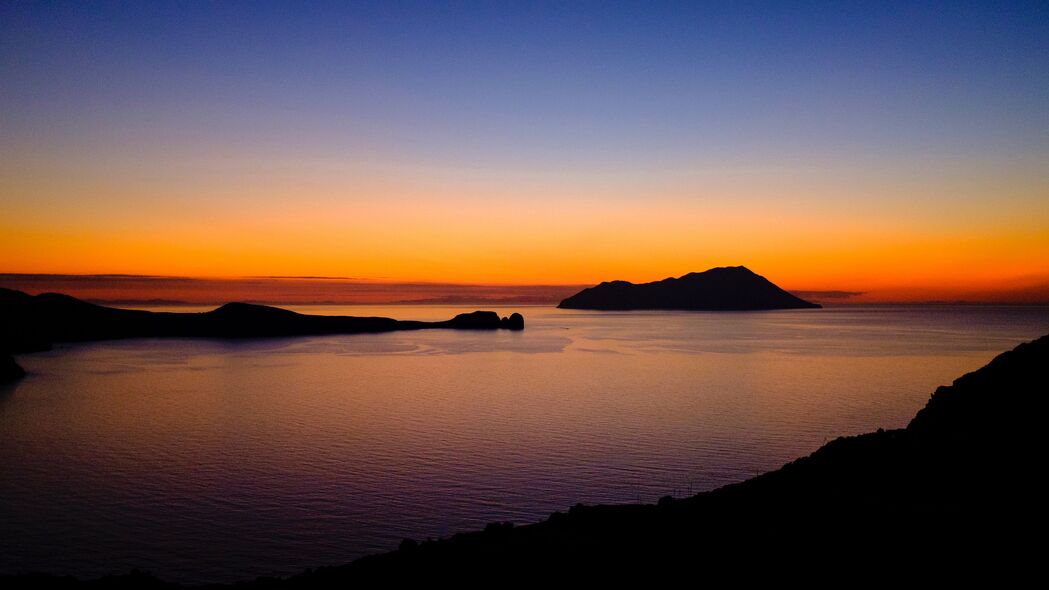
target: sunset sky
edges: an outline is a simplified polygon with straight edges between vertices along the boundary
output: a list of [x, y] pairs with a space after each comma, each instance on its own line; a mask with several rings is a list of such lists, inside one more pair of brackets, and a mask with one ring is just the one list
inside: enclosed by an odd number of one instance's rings
[[860, 291], [868, 301], [915, 300], [1049, 301], [1049, 2], [1024, 3], [654, 2], [472, 3], [142, 3], [0, 3], [0, 273], [129, 274], [200, 277], [283, 276], [353, 277], [372, 281], [522, 285], [590, 284], [615, 278], [644, 282], [725, 265], [745, 265], [787, 289]]

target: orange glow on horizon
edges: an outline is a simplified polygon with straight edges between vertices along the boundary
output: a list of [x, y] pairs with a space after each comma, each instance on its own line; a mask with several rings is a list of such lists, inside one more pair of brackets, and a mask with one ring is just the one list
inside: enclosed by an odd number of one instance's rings
[[69, 181], [62, 175], [9, 175], [0, 230], [0, 273], [121, 274], [205, 277], [270, 276], [335, 276], [381, 281], [513, 285], [581, 285], [616, 279], [645, 282], [719, 266], [744, 265], [789, 290], [863, 292], [851, 301], [1003, 300], [1049, 301], [1049, 207], [1041, 181], [1021, 173], [1005, 184], [957, 173], [934, 185], [909, 178], [757, 170], [752, 174], [724, 172], [637, 184], [555, 179], [529, 181], [516, 177], [477, 178], [467, 172], [458, 177], [373, 174], [351, 179], [345, 171], [315, 177], [306, 186], [282, 175], [166, 184], [119, 177]]
[[[524, 10], [524, 20], [497, 16], [500, 10], [417, 11], [347, 9], [339, 20], [320, 22], [314, 11], [232, 18], [208, 10], [183, 22], [121, 8], [121, 19], [103, 19], [106, 9], [14, 7], [2, 23], [0, 114], [0, 273], [123, 274], [218, 278], [262, 276], [354, 277], [372, 281], [503, 286], [592, 284], [617, 278], [642, 283], [719, 266], [744, 265], [788, 290], [863, 292], [849, 301], [1049, 301], [1049, 143], [1045, 132], [1049, 81], [1044, 74], [1044, 10], [917, 10], [902, 20], [836, 10], [812, 19], [777, 10], [759, 16], [695, 5], [654, 11], [638, 22], [639, 10], [609, 10], [577, 27], [586, 10]], [[927, 22], [943, 34], [913, 35], [916, 22]], [[259, 35], [266, 43], [238, 43], [239, 34]], [[186, 44], [160, 42], [183, 29]], [[301, 18], [301, 27], [263, 33]], [[333, 22], [362, 29], [351, 36]]]

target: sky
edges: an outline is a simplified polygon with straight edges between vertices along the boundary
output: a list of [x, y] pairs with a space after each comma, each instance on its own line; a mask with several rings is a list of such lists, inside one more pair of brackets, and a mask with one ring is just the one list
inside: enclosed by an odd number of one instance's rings
[[0, 2], [0, 273], [142, 275], [173, 277], [318, 276], [410, 283], [522, 285], [590, 284], [613, 279], [651, 281], [717, 266], [744, 265], [787, 289], [859, 291], [861, 300], [1049, 301], [1049, 4], [997, 2], [593, 2], [351, 2], [12, 2]]

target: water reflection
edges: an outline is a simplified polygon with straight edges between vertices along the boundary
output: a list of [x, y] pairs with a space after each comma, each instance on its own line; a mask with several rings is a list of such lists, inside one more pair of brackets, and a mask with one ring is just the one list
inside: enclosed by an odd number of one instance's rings
[[[0, 392], [0, 517], [0, 571], [38, 569], [87, 576], [139, 568], [184, 583], [293, 572], [396, 546], [402, 538], [439, 536], [501, 520], [528, 522], [578, 502], [627, 502], [716, 487], [778, 466], [835, 436], [904, 425], [935, 387], [983, 364], [997, 353], [1049, 330], [1046, 308], [851, 309], [740, 314], [666, 313], [595, 313], [530, 308], [525, 332], [420, 331], [389, 334], [243, 341], [147, 340], [84, 344], [18, 357], [30, 376]], [[387, 309], [332, 309], [337, 313], [428, 319], [451, 317], [462, 308], [418, 307]]]

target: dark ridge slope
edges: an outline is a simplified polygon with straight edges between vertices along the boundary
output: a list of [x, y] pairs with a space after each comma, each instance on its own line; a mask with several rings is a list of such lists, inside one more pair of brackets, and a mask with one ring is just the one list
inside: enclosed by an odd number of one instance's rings
[[163, 313], [112, 308], [92, 304], [66, 295], [50, 293], [31, 296], [19, 291], [0, 289], [0, 353], [14, 353], [46, 350], [52, 342], [69, 342], [144, 337], [204, 337], [237, 338], [360, 333], [437, 328], [484, 330], [504, 329], [523, 330], [523, 317], [516, 313], [507, 318], [500, 318], [495, 312], [483, 311], [461, 314], [449, 320], [436, 322], [402, 321], [379, 317], [322, 316], [301, 314], [280, 308], [242, 303], [230, 303], [205, 313]]
[[25, 375], [25, 373], [21, 366], [16, 363], [10, 356], [0, 355], [0, 384], [11, 382], [19, 379]]
[[742, 266], [714, 268], [700, 273], [690, 273], [678, 278], [669, 278], [652, 283], [636, 284], [624, 281], [604, 282], [594, 287], [588, 288], [562, 301], [557, 307], [569, 309], [616, 310], [639, 310], [652, 309], [677, 310], [740, 311], [786, 309], [817, 308], [822, 306], [801, 299], [783, 290], [763, 277]]
[[322, 569], [285, 580], [284, 587], [312, 587], [354, 581], [369, 583], [391, 579], [498, 580], [510, 573], [534, 579], [696, 576], [709, 580], [777, 579], [782, 577], [814, 579], [846, 573], [854, 583], [875, 577], [918, 576], [943, 580], [990, 572], [1003, 579], [1041, 570], [1041, 552], [1027, 538], [1041, 535], [1045, 488], [1038, 465], [1043, 464], [1045, 400], [1049, 385], [1049, 335], [1000, 355], [986, 367], [957, 379], [953, 385], [940, 388], [907, 428], [836, 439], [811, 455], [754, 479], [682, 500], [663, 499], [658, 505], [577, 506], [566, 514], [556, 513], [545, 522], [527, 526], [491, 525], [484, 531], [421, 544], [405, 542], [399, 551], [365, 558], [343, 567]]

